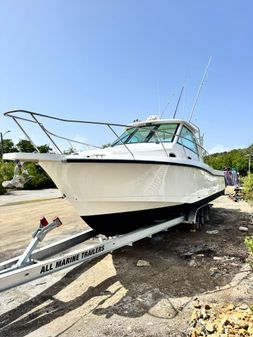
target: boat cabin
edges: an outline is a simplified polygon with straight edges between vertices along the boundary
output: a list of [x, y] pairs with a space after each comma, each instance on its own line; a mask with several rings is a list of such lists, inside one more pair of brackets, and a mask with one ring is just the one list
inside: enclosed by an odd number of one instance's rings
[[145, 144], [162, 144], [163, 148], [159, 147], [160, 151], [163, 150], [163, 152], [169, 150], [169, 157], [178, 157], [186, 159], [199, 159], [202, 155], [202, 147], [200, 143], [199, 130], [189, 123], [183, 120], [164, 120], [155, 119], [155, 120], [140, 122], [136, 122], [130, 125], [121, 136], [112, 143], [112, 147], [119, 145], [124, 145], [132, 149], [132, 144], [140, 144], [144, 150]]

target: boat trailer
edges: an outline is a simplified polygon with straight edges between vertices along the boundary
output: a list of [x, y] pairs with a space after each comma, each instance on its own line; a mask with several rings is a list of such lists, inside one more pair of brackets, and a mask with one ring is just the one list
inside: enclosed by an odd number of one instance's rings
[[22, 255], [0, 263], [0, 292], [23, 284], [50, 274], [71, 266], [90, 261], [98, 257], [114, 251], [124, 246], [130, 245], [139, 240], [150, 237], [159, 232], [168, 230], [168, 229], [181, 223], [189, 223], [194, 229], [199, 229], [204, 222], [208, 221], [210, 205], [206, 205], [193, 209], [185, 214], [171, 220], [157, 223], [156, 225], [141, 228], [128, 233], [112, 237], [96, 236], [94, 230], [90, 229], [57, 242], [43, 248], [35, 250], [37, 246], [45, 237], [52, 230], [62, 225], [61, 220], [57, 217], [50, 223], [43, 217], [40, 221], [38, 229], [33, 233], [31, 241]]

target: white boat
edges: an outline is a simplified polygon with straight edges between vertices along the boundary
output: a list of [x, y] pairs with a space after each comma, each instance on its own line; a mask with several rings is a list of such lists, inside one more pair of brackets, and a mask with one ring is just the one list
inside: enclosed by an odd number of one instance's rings
[[[56, 135], [52, 133], [39, 121], [39, 117], [65, 122], [89, 123], [103, 125], [109, 128], [115, 135], [116, 139], [109, 147], [89, 150], [69, 155], [62, 153], [9, 153], [4, 155], [3, 159], [36, 162], [44, 169], [67, 199], [75, 208], [82, 219], [98, 233], [109, 234], [118, 234], [128, 232], [136, 228], [153, 224], [157, 222], [170, 219], [192, 208], [204, 205], [224, 193], [224, 176], [223, 172], [215, 170], [203, 162], [205, 152], [202, 145], [199, 129], [191, 123], [178, 119], [159, 119], [154, 117], [144, 121], [139, 121], [126, 125], [68, 120], [44, 115], [22, 110], [17, 110], [5, 113], [6, 116], [12, 117], [21, 128], [21, 121], [29, 121], [37, 124], [48, 136], [57, 150], [61, 151], [55, 141]], [[123, 126], [125, 130], [121, 136], [117, 135], [113, 128]], [[22, 131], [29, 137], [23, 126]], [[20, 118], [20, 114], [25, 114]]]

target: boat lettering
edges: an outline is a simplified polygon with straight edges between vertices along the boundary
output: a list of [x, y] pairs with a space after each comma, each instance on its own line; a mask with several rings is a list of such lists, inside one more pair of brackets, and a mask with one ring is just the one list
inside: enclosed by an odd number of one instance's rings
[[82, 259], [88, 256], [96, 254], [100, 252], [104, 251], [104, 245], [97, 247], [86, 251], [82, 253]]

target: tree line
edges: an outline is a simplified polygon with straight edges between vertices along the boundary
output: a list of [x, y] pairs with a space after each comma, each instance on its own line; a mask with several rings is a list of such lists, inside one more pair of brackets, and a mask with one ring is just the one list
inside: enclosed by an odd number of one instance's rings
[[240, 176], [246, 176], [248, 172], [249, 168], [249, 155], [252, 155], [252, 172], [253, 170], [253, 145], [252, 143], [249, 147], [241, 149], [235, 149], [233, 150], [220, 153], [217, 153], [209, 155], [204, 158], [205, 163], [206, 163], [215, 169], [219, 170], [223, 170], [227, 168], [232, 169], [236, 169], [238, 173], [239, 171]]
[[[3, 152], [4, 153], [23, 152], [33, 153], [31, 152], [33, 152], [37, 151], [33, 144], [28, 140], [24, 139], [18, 140], [20, 141], [16, 144], [10, 139], [4, 139], [2, 144], [1, 145], [1, 156]], [[49, 145], [45, 144], [37, 147], [40, 153], [47, 153], [51, 151], [52, 149]]]

